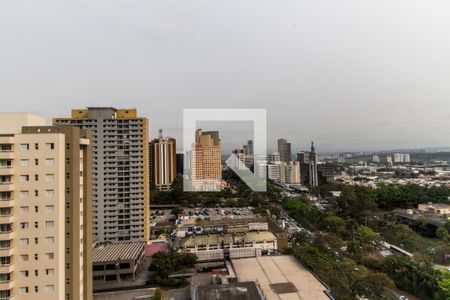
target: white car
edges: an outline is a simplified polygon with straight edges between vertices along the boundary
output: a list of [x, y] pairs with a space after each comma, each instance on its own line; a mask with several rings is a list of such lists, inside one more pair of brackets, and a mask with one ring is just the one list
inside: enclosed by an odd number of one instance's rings
[[399, 300], [410, 300], [405, 296], [401, 296], [400, 295]]

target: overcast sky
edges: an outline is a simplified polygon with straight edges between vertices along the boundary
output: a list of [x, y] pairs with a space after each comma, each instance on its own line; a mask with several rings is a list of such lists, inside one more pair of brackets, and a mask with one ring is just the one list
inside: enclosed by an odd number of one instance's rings
[[[249, 0], [203, 1], [199, 0], [49, 1], [2, 0], [0, 4], [0, 98], [2, 111], [29, 111], [49, 117], [69, 117], [71, 108], [91, 106], [108, 106], [137, 108], [140, 115], [149, 117], [152, 137], [163, 127], [165, 134], [180, 138], [183, 108], [240, 107], [267, 108], [268, 116], [269, 148], [274, 148], [277, 138], [286, 137], [293, 143], [293, 151], [308, 147], [309, 140], [315, 140], [319, 151], [332, 151], [440, 146], [450, 146], [450, 1], [416, 0], [339, 0], [279, 1]], [[231, 134], [227, 137], [239, 145], [246, 140], [238, 134]]]

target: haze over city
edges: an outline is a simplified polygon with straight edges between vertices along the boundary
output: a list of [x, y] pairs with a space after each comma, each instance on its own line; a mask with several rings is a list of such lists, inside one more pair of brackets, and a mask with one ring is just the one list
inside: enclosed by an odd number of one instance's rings
[[[320, 151], [379, 150], [386, 149], [449, 146], [450, 120], [450, 40], [449, 31], [450, 5], [449, 1], [403, 1], [308, 1], [225, 1], [132, 1], [132, 5], [109, 1], [74, 1], [63, 5], [50, 1], [40, 1], [39, 5], [24, 7], [21, 2], [3, 1], [0, 5], [0, 32], [2, 39], [0, 50], [0, 98], [8, 111], [29, 111], [49, 118], [69, 116], [70, 109], [91, 106], [135, 107], [150, 120], [150, 135], [154, 138], [161, 127], [165, 134], [181, 140], [182, 108], [238, 107], [268, 108], [268, 149], [275, 148], [277, 138], [284, 137], [291, 141], [295, 150], [307, 148], [311, 140], [315, 140]], [[244, 139], [230, 133], [230, 144], [240, 145]]]

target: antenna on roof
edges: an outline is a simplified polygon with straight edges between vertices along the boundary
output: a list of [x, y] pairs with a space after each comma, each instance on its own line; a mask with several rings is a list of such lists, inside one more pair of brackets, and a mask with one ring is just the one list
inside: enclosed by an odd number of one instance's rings
[[159, 137], [161, 140], [163, 136], [162, 133], [162, 129], [159, 129]]

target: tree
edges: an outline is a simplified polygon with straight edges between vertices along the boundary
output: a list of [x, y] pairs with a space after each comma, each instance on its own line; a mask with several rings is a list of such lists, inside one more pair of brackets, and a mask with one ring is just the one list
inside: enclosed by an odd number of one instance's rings
[[395, 287], [394, 283], [386, 274], [382, 273], [373, 273], [356, 279], [352, 284], [352, 289], [355, 295], [357, 296], [375, 300], [382, 299], [396, 299], [392, 291]]
[[321, 223], [321, 227], [326, 230], [330, 232], [337, 233], [341, 231], [345, 224], [345, 221], [341, 218], [337, 216], [333, 215], [332, 216], [328, 216], [323, 219]]
[[443, 226], [439, 226], [436, 230], [436, 237], [440, 238], [439, 239], [447, 241], [449, 238], [449, 234], [447, 228]]

